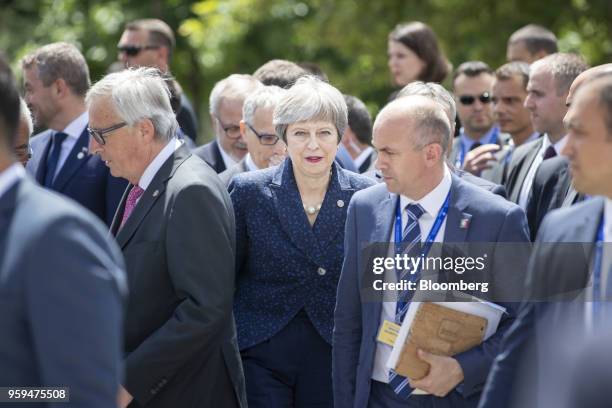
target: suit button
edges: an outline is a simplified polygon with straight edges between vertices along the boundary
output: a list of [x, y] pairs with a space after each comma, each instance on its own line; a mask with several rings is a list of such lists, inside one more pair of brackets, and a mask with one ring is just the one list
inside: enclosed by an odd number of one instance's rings
[[319, 267], [317, 271], [317, 272], [320, 276], [324, 276], [326, 274], [326, 270], [324, 268], [320, 267]]

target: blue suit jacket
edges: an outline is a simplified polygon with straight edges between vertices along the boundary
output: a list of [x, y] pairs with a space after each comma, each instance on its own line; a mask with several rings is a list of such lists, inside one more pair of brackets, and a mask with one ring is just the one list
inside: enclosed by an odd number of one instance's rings
[[[594, 198], [570, 207], [551, 211], [544, 219], [540, 227], [530, 262], [526, 285], [527, 291], [526, 300], [542, 299], [553, 295], [562, 295], [550, 299], [559, 300], [548, 302], [538, 301], [532, 302], [526, 301], [521, 307], [516, 320], [504, 338], [501, 351], [494, 364], [478, 407], [538, 406], [538, 390], [534, 388], [536, 378], [543, 378], [537, 371], [543, 368], [550, 370], [551, 364], [545, 359], [551, 357], [547, 351], [559, 343], [573, 343], [567, 337], [558, 335], [566, 328], [584, 333], [583, 289], [588, 285], [591, 260], [598, 227], [603, 211], [603, 199]], [[578, 329], [570, 326], [580, 324]], [[528, 376], [527, 381], [519, 377]]]
[[[55, 179], [51, 189], [71, 198], [95, 214], [108, 225], [110, 225], [120, 200], [128, 184], [126, 180], [112, 176], [108, 168], [102, 161], [98, 155], [92, 155], [88, 153], [90, 136], [86, 128], [81, 134]], [[32, 159], [27, 163], [27, 170], [40, 184], [44, 184], [46, 162], [51, 143], [52, 130], [47, 130], [31, 138], [31, 144], [33, 151]]]
[[0, 199], [0, 314], [0, 386], [70, 386], [70, 406], [91, 408], [115, 406], [118, 384], [122, 381], [123, 317], [123, 297], [126, 287], [123, 260], [116, 244], [109, 239], [105, 228], [101, 222], [73, 202], [41, 188], [26, 178], [11, 187]]
[[[380, 323], [382, 303], [363, 299], [362, 282], [366, 261], [362, 250], [367, 243], [388, 242], [394, 220], [394, 212], [397, 196], [388, 192], [386, 185], [380, 184], [356, 194], [350, 204], [347, 217], [345, 239], [345, 259], [338, 288], [333, 344], [333, 369], [334, 399], [336, 407], [365, 408], [368, 404], [376, 345], [376, 336]], [[451, 195], [445, 230], [444, 243], [475, 242], [529, 242], [529, 237], [525, 215], [520, 207], [452, 175]], [[481, 345], [455, 356], [464, 371], [462, 395], [473, 400], [482, 388], [491, 364], [497, 353], [500, 339], [514, 317], [511, 305], [505, 305], [510, 314], [501, 322], [497, 332]], [[469, 226], [462, 228], [461, 223], [462, 219], [470, 219]]]
[[303, 308], [320, 335], [330, 344], [331, 339], [336, 291], [343, 256], [344, 226], [348, 204], [355, 192], [374, 184], [373, 180], [341, 169], [338, 165], [333, 164], [331, 179], [323, 204], [313, 227], [308, 222], [293, 173], [291, 159], [286, 159], [281, 165], [263, 170], [244, 173], [235, 176], [229, 188], [236, 216], [237, 260], [237, 290], [235, 296], [234, 307], [240, 350], [251, 347], [271, 337], [281, 330]]

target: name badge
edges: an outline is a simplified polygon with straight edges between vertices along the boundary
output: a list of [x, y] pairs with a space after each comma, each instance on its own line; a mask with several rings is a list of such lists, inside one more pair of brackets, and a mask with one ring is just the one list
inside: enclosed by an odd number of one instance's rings
[[380, 329], [377, 337], [377, 341], [382, 343], [393, 347], [396, 339], [399, 333], [401, 326], [393, 322], [386, 320], [385, 319], [382, 326]]

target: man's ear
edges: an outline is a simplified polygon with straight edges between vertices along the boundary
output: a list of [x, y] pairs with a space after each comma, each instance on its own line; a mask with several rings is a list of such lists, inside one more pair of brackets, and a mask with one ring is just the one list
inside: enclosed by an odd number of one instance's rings
[[140, 132], [140, 133], [146, 142], [152, 142], [155, 138], [155, 129], [153, 124], [151, 120], [147, 118], [144, 118], [138, 122], [138, 128]]
[[441, 144], [437, 143], [432, 143], [426, 146], [425, 146], [424, 150], [427, 166], [432, 167], [441, 161], [444, 161], [444, 153]]
[[72, 91], [66, 82], [63, 78], [58, 78], [51, 84], [52, 90], [54, 95], [59, 98], [63, 98], [71, 94], [73, 92]]

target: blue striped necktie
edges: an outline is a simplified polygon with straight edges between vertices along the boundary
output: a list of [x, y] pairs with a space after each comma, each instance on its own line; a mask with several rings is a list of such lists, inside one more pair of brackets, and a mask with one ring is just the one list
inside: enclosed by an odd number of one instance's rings
[[[406, 245], [405, 253], [410, 257], [416, 257], [420, 256], [421, 246], [421, 233], [418, 221], [425, 211], [421, 205], [417, 204], [409, 204], [406, 208], [407, 217], [408, 221], [404, 230], [402, 244]], [[407, 378], [396, 373], [392, 370], [389, 371], [389, 384], [397, 395], [401, 397], [407, 398], [412, 391]], [[408, 308], [409, 303], [413, 293], [412, 291], [407, 290], [399, 296], [401, 296], [397, 303], [396, 312], [396, 323], [401, 324]], [[398, 271], [398, 280], [410, 278], [410, 270]], [[418, 276], [412, 276], [413, 282], [418, 280]]]

